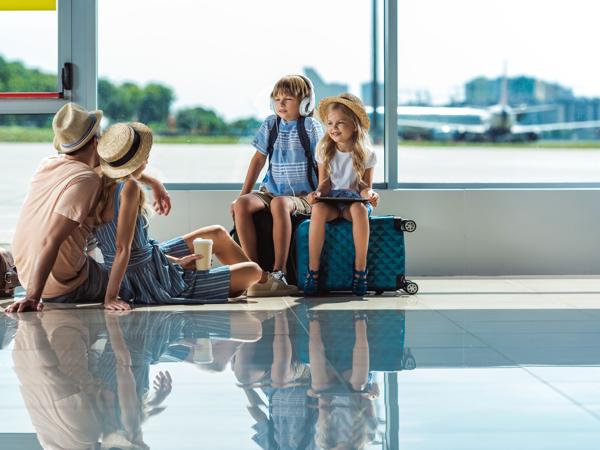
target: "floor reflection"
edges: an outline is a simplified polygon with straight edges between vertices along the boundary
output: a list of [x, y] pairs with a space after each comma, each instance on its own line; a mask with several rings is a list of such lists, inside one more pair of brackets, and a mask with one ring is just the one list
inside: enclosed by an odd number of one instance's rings
[[[453, 423], [452, 408], [426, 396], [428, 392], [455, 400], [443, 390], [446, 382], [469, 397], [461, 400], [476, 406], [482, 391], [496, 399], [483, 405], [491, 415], [485, 425], [494, 427], [493, 411], [516, 391], [537, 392], [527, 400], [534, 410], [547, 402], [561, 405], [555, 420], [565, 427], [571, 420], [582, 428], [581, 411], [595, 424], [600, 418], [593, 405], [585, 405], [572, 386], [553, 387], [552, 396], [564, 388], [575, 393], [553, 397], [544, 390], [558, 373], [541, 371], [530, 366], [564, 367], [583, 377], [581, 369], [590, 370], [599, 365], [600, 316], [583, 310], [521, 311], [465, 310], [448, 312], [385, 310], [329, 310], [307, 305], [276, 312], [238, 311], [157, 311], [117, 314], [91, 309], [59, 309], [0, 318], [0, 364], [11, 359], [20, 398], [42, 449], [95, 449], [200, 448], [325, 449], [400, 448], [402, 440], [428, 439], [419, 434], [440, 432], [418, 428], [432, 419]], [[0, 393], [13, 392], [16, 387], [7, 375], [0, 378]], [[7, 442], [9, 430], [0, 432], [0, 448], [13, 448]], [[469, 379], [477, 389], [468, 391], [460, 380]], [[487, 387], [501, 385], [504, 392], [490, 394]], [[463, 413], [474, 423], [483, 418]], [[431, 406], [429, 412], [418, 409], [425, 403]], [[411, 422], [412, 417], [420, 417], [420, 423]], [[470, 442], [465, 435], [459, 443]]]

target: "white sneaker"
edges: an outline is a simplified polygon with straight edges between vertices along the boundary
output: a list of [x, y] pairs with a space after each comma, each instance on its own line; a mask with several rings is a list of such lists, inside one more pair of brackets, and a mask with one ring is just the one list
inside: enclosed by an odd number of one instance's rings
[[284, 296], [293, 295], [298, 293], [298, 289], [295, 285], [288, 285], [282, 272], [276, 272], [274, 273], [268, 273], [267, 280], [263, 283], [257, 283], [249, 287], [247, 291], [247, 297], [261, 297]]

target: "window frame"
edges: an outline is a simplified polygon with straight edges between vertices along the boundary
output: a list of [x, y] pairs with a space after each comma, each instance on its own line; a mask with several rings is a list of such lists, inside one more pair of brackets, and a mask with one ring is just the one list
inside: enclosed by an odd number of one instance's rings
[[[77, 102], [87, 109], [97, 109], [98, 53], [97, 23], [98, 19], [98, 0], [57, 0], [58, 30], [58, 51], [57, 74], [67, 61], [73, 63], [74, 71], [73, 90], [65, 92], [64, 98], [56, 99], [0, 99], [0, 114], [53, 114], [69, 101]], [[409, 189], [443, 189], [563, 189], [600, 188], [600, 182], [593, 182], [489, 183], [438, 183], [434, 182], [414, 183], [399, 182], [397, 101], [398, 95], [398, 0], [383, 0], [383, 23], [384, 105], [384, 182], [373, 183], [375, 188], [386, 190]], [[198, 183], [174, 182], [165, 184], [170, 190], [241, 190], [243, 183]], [[59, 78], [57, 90], [63, 89]]]

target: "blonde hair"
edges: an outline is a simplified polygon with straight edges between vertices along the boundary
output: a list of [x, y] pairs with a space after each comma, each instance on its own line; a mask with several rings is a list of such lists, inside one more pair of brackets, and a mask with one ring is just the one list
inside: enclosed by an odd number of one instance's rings
[[[357, 115], [348, 107], [341, 103], [334, 102], [327, 106], [325, 117], [321, 118], [326, 122], [326, 116], [333, 110], [338, 110], [354, 124], [355, 130], [352, 137], [351, 149], [353, 167], [358, 179], [358, 186], [359, 190], [369, 186], [363, 179], [369, 154], [371, 145], [367, 130], [361, 126], [361, 123]], [[316, 150], [328, 178], [331, 174], [330, 162], [335, 155], [337, 146], [327, 131], [318, 144]]]
[[[103, 223], [102, 217], [104, 210], [109, 202], [112, 187], [119, 183], [123, 183], [131, 178], [131, 174], [125, 177], [117, 179], [111, 178], [103, 174], [101, 178], [102, 182], [102, 187], [99, 201], [94, 214], [95, 224], [97, 227]], [[150, 216], [150, 210], [147, 205], [146, 200], [146, 196], [143, 189], [140, 189], [140, 193], [138, 207], [138, 215], [142, 215], [146, 217]]]
[[377, 427], [376, 419], [370, 415], [370, 409], [373, 407], [367, 403], [371, 401], [357, 396], [352, 396], [348, 405], [332, 406], [330, 411], [327, 412], [320, 408], [315, 433], [315, 443], [324, 450], [336, 448], [341, 443], [349, 444], [351, 449], [364, 449], [367, 445], [375, 440]]
[[[311, 93], [311, 87], [303, 76], [295, 74], [291, 74], [283, 77], [277, 81], [271, 93], [271, 99], [274, 99], [276, 96], [281, 94], [293, 96], [300, 102], [304, 97], [310, 97]], [[310, 115], [312, 117], [312, 111]]]

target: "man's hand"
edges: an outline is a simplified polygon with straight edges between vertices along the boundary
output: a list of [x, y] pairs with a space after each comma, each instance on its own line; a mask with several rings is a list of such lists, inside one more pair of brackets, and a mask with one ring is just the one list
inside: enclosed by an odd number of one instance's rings
[[379, 194], [372, 189], [370, 188], [366, 188], [361, 191], [361, 197], [369, 199], [369, 203], [373, 205], [375, 207], [378, 205], [379, 201]]
[[312, 192], [307, 195], [307, 200], [310, 205], [317, 203], [318, 199], [322, 196], [322, 192], [317, 190], [317, 191]]
[[104, 307], [106, 310], [113, 311], [128, 311], [131, 309], [131, 305], [128, 303], [124, 301], [120, 300], [116, 298], [111, 298], [109, 299], [105, 299], [104, 303]]
[[39, 300], [29, 299], [26, 297], [22, 299], [15, 302], [11, 305], [6, 308], [5, 311], [7, 313], [18, 313], [30, 311], [42, 311], [43, 307], [43, 303]]

